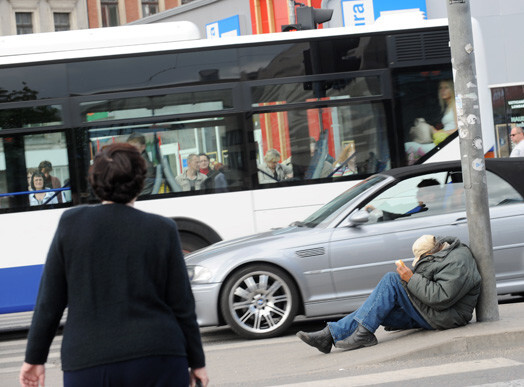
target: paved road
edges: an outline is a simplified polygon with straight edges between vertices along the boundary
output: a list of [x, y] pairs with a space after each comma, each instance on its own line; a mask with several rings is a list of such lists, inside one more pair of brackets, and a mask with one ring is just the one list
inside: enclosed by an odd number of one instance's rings
[[[353, 361], [360, 351], [343, 352], [336, 350], [326, 356], [304, 345], [291, 333], [283, 337], [265, 340], [250, 341], [236, 340], [226, 342], [216, 341], [216, 337], [225, 337], [231, 334], [225, 330], [203, 332], [209, 373], [212, 380], [212, 386], [220, 387], [261, 386], [327, 387], [332, 386], [364, 386], [375, 385], [413, 387], [422, 385], [437, 386], [481, 386], [485, 387], [524, 386], [524, 347], [509, 350], [481, 351], [458, 355], [397, 361], [393, 359], [384, 363], [352, 366]], [[25, 338], [14, 338], [0, 342], [0, 377], [2, 387], [16, 386], [19, 367], [22, 361], [25, 344]], [[59, 358], [61, 336], [57, 336], [51, 348], [47, 370], [47, 386], [62, 386]]]
[[[238, 338], [227, 328], [203, 328], [202, 332], [208, 365], [208, 370], [213, 382], [212, 386], [269, 386], [296, 385], [296, 387], [345, 386], [367, 385], [408, 386], [431, 385], [500, 387], [505, 386], [524, 386], [524, 330], [520, 329], [524, 308], [524, 302], [513, 305], [502, 305], [501, 313], [503, 318], [497, 323], [474, 324], [455, 330], [436, 332], [392, 332], [377, 331], [380, 345], [355, 351], [334, 350], [330, 355], [324, 355], [300, 342], [293, 334], [300, 329], [311, 331], [324, 327], [324, 320], [304, 321], [297, 323], [282, 337], [264, 340], [248, 341]], [[24, 355], [26, 331], [20, 330], [0, 333], [0, 386], [17, 386], [17, 374]], [[46, 386], [61, 386], [59, 350], [62, 336], [57, 336], [51, 347]], [[508, 327], [514, 330], [507, 345], [495, 340], [504, 340]], [[423, 344], [430, 339], [434, 345], [443, 339], [448, 351], [438, 346]], [[430, 348], [419, 357], [420, 349], [411, 353], [418, 346]], [[486, 348], [481, 342], [491, 339], [492, 347]], [[18, 315], [11, 318], [30, 319], [30, 315]], [[493, 329], [497, 336], [481, 336], [491, 334]], [[474, 337], [485, 337], [476, 341]]]

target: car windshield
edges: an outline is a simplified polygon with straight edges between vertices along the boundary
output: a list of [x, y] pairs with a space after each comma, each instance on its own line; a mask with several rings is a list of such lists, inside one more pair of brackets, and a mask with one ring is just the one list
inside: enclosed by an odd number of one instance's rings
[[323, 206], [307, 218], [300, 224], [309, 227], [315, 227], [331, 215], [335, 213], [346, 204], [362, 193], [369, 189], [371, 187], [386, 179], [386, 177], [377, 175], [368, 178], [357, 184]]

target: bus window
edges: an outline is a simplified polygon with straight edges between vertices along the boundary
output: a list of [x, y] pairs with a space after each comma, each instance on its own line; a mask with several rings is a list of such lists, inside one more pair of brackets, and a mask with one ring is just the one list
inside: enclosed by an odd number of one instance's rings
[[[245, 172], [241, 133], [235, 118], [226, 117], [206, 118], [171, 121], [158, 124], [131, 125], [107, 128], [103, 127], [90, 129], [91, 154], [95, 155], [103, 146], [116, 142], [127, 142], [136, 147], [145, 159], [147, 167], [147, 174], [144, 189], [139, 196], [186, 192], [199, 193], [223, 192], [239, 189], [243, 184]], [[204, 169], [200, 169], [200, 155], [206, 155], [210, 164]]]
[[52, 205], [71, 202], [69, 175], [68, 155], [65, 136], [63, 132], [6, 136], [2, 137], [0, 145], [0, 208], [18, 208], [22, 207]]
[[62, 109], [61, 105], [45, 105], [41, 106], [30, 106], [19, 108], [4, 109], [0, 110], [0, 129], [25, 128], [37, 126], [53, 126], [62, 124]]
[[365, 77], [353, 77], [326, 79], [301, 83], [286, 83], [281, 81], [277, 83], [251, 87], [251, 91], [253, 102], [252, 107], [267, 106], [274, 104], [282, 104], [319, 101], [348, 99], [360, 97], [364, 97], [379, 96], [383, 94], [381, 88], [379, 76], [369, 76]]
[[102, 121], [148, 117], [155, 117], [167, 115], [190, 113], [197, 111], [220, 111], [232, 108], [232, 92], [230, 88], [225, 90], [199, 91], [188, 93], [169, 94], [126, 98], [99, 100], [80, 103], [81, 119], [84, 122]]
[[397, 86], [399, 114], [401, 129], [404, 135], [404, 143], [407, 165], [414, 164], [457, 129], [453, 84], [450, 71], [422, 71], [422, 72], [399, 74], [397, 78]]
[[262, 113], [254, 115], [255, 140], [257, 144], [258, 179], [260, 184], [276, 183], [282, 181], [305, 180], [353, 175], [366, 175], [390, 168], [389, 147], [387, 140], [385, 112], [382, 102], [369, 102], [359, 104], [313, 109]]

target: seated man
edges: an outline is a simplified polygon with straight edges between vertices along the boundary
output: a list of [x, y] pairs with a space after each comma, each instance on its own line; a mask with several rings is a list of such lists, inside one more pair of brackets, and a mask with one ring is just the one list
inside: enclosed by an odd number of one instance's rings
[[397, 260], [397, 273], [391, 272], [386, 274], [360, 308], [336, 322], [330, 322], [323, 330], [311, 333], [301, 331], [296, 334], [302, 341], [326, 354], [330, 352], [333, 347], [350, 350], [378, 344], [374, 333], [381, 324], [388, 330], [420, 328], [429, 330], [436, 329], [447, 329], [466, 325], [471, 319], [480, 293], [481, 279], [474, 259], [468, 247], [453, 237], [436, 238], [431, 235], [423, 235], [413, 244], [414, 262], [414, 273], [401, 262]]

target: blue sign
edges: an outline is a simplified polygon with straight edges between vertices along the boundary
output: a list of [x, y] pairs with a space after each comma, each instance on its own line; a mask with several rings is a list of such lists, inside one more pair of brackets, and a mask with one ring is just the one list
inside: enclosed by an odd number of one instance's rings
[[395, 1], [387, 0], [341, 0], [341, 6], [343, 18], [343, 25], [348, 27], [351, 26], [360, 26], [373, 24], [376, 19], [389, 13], [393, 13], [400, 10], [411, 10], [420, 14], [422, 13], [423, 17], [426, 18], [426, 0], [399, 0]]
[[212, 23], [206, 24], [206, 38], [217, 38], [229, 36], [240, 36], [240, 30], [239, 17], [240, 16], [236, 15], [231, 17], [217, 21]]

